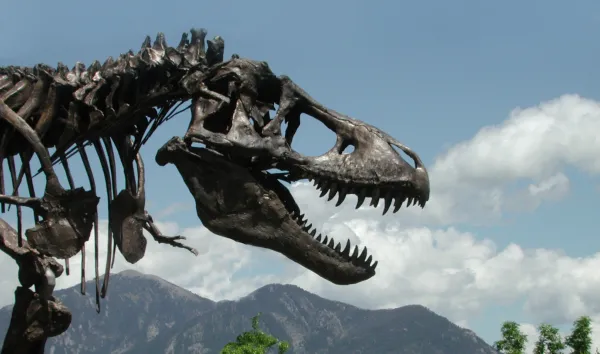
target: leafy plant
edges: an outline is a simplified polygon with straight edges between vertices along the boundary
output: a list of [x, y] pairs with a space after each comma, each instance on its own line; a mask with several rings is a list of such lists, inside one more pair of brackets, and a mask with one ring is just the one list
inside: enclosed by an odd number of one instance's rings
[[503, 323], [501, 330], [502, 335], [502, 339], [494, 343], [495, 349], [505, 354], [524, 354], [525, 347], [527, 340], [527, 336], [520, 331], [520, 327], [516, 322], [508, 321]]
[[230, 342], [222, 349], [221, 354], [264, 354], [268, 353], [270, 349], [276, 347], [279, 354], [283, 354], [290, 348], [289, 343], [284, 341], [280, 341], [276, 338], [264, 332], [259, 329], [259, 318], [261, 314], [259, 313], [258, 315], [252, 318], [252, 330], [242, 333], [237, 337], [235, 342]]
[[574, 322], [573, 327], [572, 334], [566, 337], [565, 343], [573, 350], [572, 354], [591, 354], [592, 341], [591, 336], [591, 321], [590, 317], [586, 316], [582, 316]]
[[566, 347], [559, 332], [558, 328], [555, 327], [549, 324], [544, 324], [539, 325], [538, 330], [539, 336], [534, 349], [534, 354], [561, 354]]

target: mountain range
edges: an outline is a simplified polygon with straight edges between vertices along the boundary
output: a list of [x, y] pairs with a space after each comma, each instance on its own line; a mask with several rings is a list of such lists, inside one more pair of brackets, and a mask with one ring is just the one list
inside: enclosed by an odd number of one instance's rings
[[[102, 313], [96, 314], [93, 292], [81, 296], [78, 286], [54, 292], [73, 313], [72, 325], [67, 332], [49, 340], [46, 346], [46, 353], [57, 354], [110, 353], [114, 354], [195, 353], [210, 354], [219, 353], [226, 343], [234, 341], [237, 335], [251, 329], [251, 318], [261, 312], [260, 325], [262, 330], [290, 343], [291, 347], [289, 354], [438, 354], [498, 354], [495, 350], [470, 330], [462, 328], [420, 305], [411, 305], [393, 309], [367, 310], [339, 302], [325, 299], [293, 285], [271, 284], [263, 287], [235, 301], [213, 301], [199, 296], [158, 277], [129, 270], [111, 275], [110, 293], [102, 303]], [[12, 305], [0, 309], [0, 332], [3, 338], [9, 323]], [[93, 289], [93, 283], [88, 281], [87, 288]]]

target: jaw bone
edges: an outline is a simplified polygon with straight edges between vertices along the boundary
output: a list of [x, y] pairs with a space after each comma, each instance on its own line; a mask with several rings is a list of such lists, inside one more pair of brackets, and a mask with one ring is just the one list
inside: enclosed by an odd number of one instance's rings
[[366, 280], [374, 275], [377, 262], [372, 263], [372, 257], [367, 255], [366, 247], [360, 252], [356, 245], [351, 255], [351, 245], [347, 241], [345, 247], [326, 236], [319, 235], [315, 237], [316, 231], [307, 222], [287, 189], [274, 178], [261, 171], [250, 171], [207, 149], [189, 147], [179, 138], [173, 138], [157, 152], [156, 161], [161, 166], [171, 163], [175, 165], [195, 200], [197, 213], [204, 226], [215, 234], [232, 239], [237, 242], [274, 250], [331, 282], [338, 284], [353, 284]]

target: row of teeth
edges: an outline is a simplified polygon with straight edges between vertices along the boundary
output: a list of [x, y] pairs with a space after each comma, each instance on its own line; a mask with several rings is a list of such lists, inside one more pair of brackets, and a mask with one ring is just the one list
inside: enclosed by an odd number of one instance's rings
[[312, 224], [306, 225], [309, 220], [304, 218], [304, 214], [293, 213], [291, 216], [294, 221], [306, 232], [310, 234], [315, 240], [323, 244], [336, 251], [346, 259], [356, 266], [367, 268], [373, 270], [378, 266], [378, 261], [375, 261], [371, 266], [372, 257], [370, 254], [367, 258], [367, 247], [364, 247], [363, 251], [359, 253], [359, 248], [355, 245], [352, 255], [350, 254], [351, 246], [350, 242], [348, 239], [343, 251], [341, 247], [341, 243], [336, 243], [333, 238], [326, 236], [323, 239], [321, 234], [315, 237], [317, 232], [316, 228], [312, 228]]
[[409, 196], [407, 197], [391, 190], [383, 190], [379, 188], [359, 187], [355, 187], [324, 179], [317, 179], [309, 176], [309, 181], [313, 181], [314, 186], [321, 191], [320, 198], [328, 194], [327, 200], [331, 201], [337, 194], [339, 197], [336, 203], [336, 207], [342, 204], [348, 193], [356, 194], [358, 198], [356, 208], [357, 209], [363, 204], [367, 196], [371, 197], [370, 206], [377, 207], [380, 199], [384, 199], [384, 207], [382, 215], [386, 214], [393, 203], [394, 207], [393, 212], [395, 214], [406, 200], [406, 207], [418, 204], [422, 209], [426, 203], [415, 197]]

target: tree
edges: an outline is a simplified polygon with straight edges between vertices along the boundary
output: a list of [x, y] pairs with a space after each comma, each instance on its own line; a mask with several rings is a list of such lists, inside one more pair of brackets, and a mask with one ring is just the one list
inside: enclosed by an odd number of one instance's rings
[[549, 324], [541, 324], [538, 328], [539, 336], [534, 349], [534, 354], [560, 354], [566, 347], [561, 337], [557, 328]]
[[573, 329], [571, 334], [566, 337], [565, 344], [573, 350], [572, 354], [591, 354], [592, 341], [591, 336], [591, 321], [590, 317], [586, 316], [582, 316], [575, 321], [573, 325]]
[[501, 330], [502, 339], [494, 343], [495, 349], [505, 354], [524, 354], [526, 342], [527, 342], [527, 336], [521, 332], [519, 326], [516, 322], [511, 321], [507, 321], [503, 323]]
[[252, 318], [252, 330], [241, 334], [237, 337], [235, 342], [231, 342], [226, 345], [221, 352], [221, 354], [265, 354], [277, 344], [278, 354], [284, 354], [289, 348], [289, 343], [284, 341], [280, 341], [276, 338], [270, 335], [265, 333], [259, 329], [258, 325], [260, 314]]

